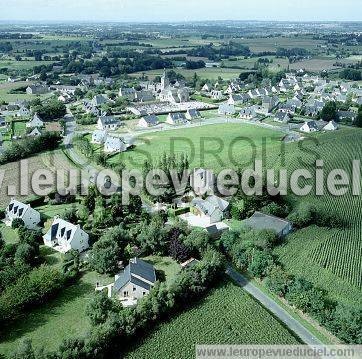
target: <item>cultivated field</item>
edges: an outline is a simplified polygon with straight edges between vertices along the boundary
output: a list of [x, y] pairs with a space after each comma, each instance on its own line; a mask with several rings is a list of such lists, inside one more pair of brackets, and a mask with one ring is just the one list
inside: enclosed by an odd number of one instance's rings
[[195, 358], [195, 344], [298, 344], [298, 340], [270, 314], [254, 300], [247, 295], [242, 289], [231, 283], [227, 282], [218, 288], [212, 291], [212, 293], [193, 308], [181, 314], [176, 318], [167, 323], [163, 324], [147, 338], [141, 342], [136, 344], [134, 350], [125, 357], [129, 359], [144, 358], [173, 358], [180, 357], [180, 352], [183, 359]]

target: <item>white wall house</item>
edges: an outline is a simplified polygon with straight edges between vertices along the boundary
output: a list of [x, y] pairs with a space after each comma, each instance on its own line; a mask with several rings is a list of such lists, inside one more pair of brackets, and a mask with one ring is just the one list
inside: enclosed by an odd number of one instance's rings
[[214, 195], [210, 195], [205, 200], [201, 198], [194, 198], [192, 202], [192, 206], [194, 207], [193, 212], [194, 213], [206, 219], [209, 224], [217, 223], [223, 220], [228, 207], [229, 207], [229, 203], [221, 198]]
[[319, 130], [318, 126], [315, 121], [308, 121], [307, 123], [306, 121], [300, 129], [300, 131], [308, 133], [320, 131]]
[[151, 115], [144, 116], [139, 120], [138, 125], [140, 127], [145, 128], [152, 127], [158, 125], [159, 122], [157, 116], [153, 114]]
[[154, 267], [150, 264], [138, 258], [133, 258], [122, 272], [116, 275], [114, 283], [104, 287], [97, 285], [95, 290], [100, 291], [107, 289], [107, 293], [109, 297], [114, 297], [121, 301], [123, 306], [130, 306], [135, 305], [137, 301], [148, 294], [156, 281], [156, 275]]
[[43, 236], [44, 244], [47, 246], [52, 248], [57, 251], [62, 253], [66, 253], [71, 250], [75, 250], [79, 252], [82, 252], [89, 248], [89, 236], [86, 232], [81, 229], [79, 225], [75, 225], [68, 222], [62, 219], [55, 217], [53, 222], [50, 228], [47, 233]]
[[128, 146], [124, 141], [122, 138], [107, 136], [107, 137], [104, 144], [104, 151], [107, 153], [118, 153], [123, 152], [127, 150]]
[[97, 124], [97, 128], [100, 130], [112, 130], [112, 131], [116, 130], [120, 127], [121, 123], [120, 121], [112, 116], [102, 116], [98, 118]]
[[330, 121], [327, 125], [323, 127], [323, 130], [326, 131], [334, 131], [339, 129], [339, 124], [334, 121]]
[[44, 125], [44, 123], [37, 113], [35, 113], [32, 120], [31, 120], [26, 123], [26, 127], [28, 128], [43, 127]]
[[7, 226], [11, 226], [14, 219], [18, 218], [23, 220], [25, 227], [29, 229], [35, 229], [40, 222], [41, 218], [40, 213], [27, 204], [25, 204], [14, 199], [12, 199], [6, 210], [4, 222]]
[[105, 142], [107, 135], [107, 131], [103, 130], [95, 130], [92, 134], [91, 144], [92, 143], [97, 144], [103, 144]]

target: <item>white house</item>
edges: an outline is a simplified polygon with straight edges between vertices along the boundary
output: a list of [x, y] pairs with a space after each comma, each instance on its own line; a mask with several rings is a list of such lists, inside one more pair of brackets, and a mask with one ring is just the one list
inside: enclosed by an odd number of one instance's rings
[[157, 116], [153, 114], [145, 116], [144, 116], [139, 120], [138, 125], [139, 127], [146, 128], [158, 125], [159, 121]]
[[107, 135], [107, 131], [103, 130], [95, 130], [92, 134], [91, 144], [92, 143], [97, 144], [103, 144], [105, 142]]
[[210, 84], [206, 83], [205, 84], [202, 88], [201, 91], [206, 92], [210, 92], [212, 88], [212, 86]]
[[44, 123], [37, 113], [35, 113], [32, 120], [31, 120], [26, 123], [26, 127], [28, 128], [43, 127], [44, 125]]
[[128, 88], [122, 87], [124, 88], [120, 88], [119, 93], [119, 97], [125, 98], [131, 101], [133, 101], [135, 98], [136, 90], [133, 88]]
[[6, 210], [4, 222], [6, 225], [11, 226], [14, 219], [18, 218], [23, 220], [25, 227], [29, 229], [35, 229], [40, 222], [41, 218], [39, 212], [32, 208], [29, 204], [25, 204], [14, 199], [12, 199]]
[[44, 244], [47, 246], [52, 248], [57, 251], [62, 253], [66, 253], [71, 250], [75, 250], [81, 253], [82, 252], [89, 248], [89, 236], [86, 232], [81, 229], [79, 225], [75, 225], [68, 222], [60, 218], [55, 217], [53, 222], [50, 228], [47, 233], [43, 236]]
[[123, 307], [135, 305], [137, 301], [148, 294], [156, 281], [156, 274], [154, 266], [138, 258], [133, 258], [122, 272], [116, 275], [114, 283], [103, 287], [97, 283], [96, 290], [101, 291], [107, 288], [107, 293], [109, 297], [114, 297], [121, 301]]
[[193, 199], [191, 203], [193, 207], [193, 212], [207, 220], [209, 224], [217, 223], [223, 220], [227, 209], [229, 206], [228, 202], [214, 195], [210, 195], [204, 200], [198, 197]]
[[169, 124], [174, 125], [178, 125], [187, 124], [188, 122], [186, 119], [185, 115], [182, 113], [178, 112], [176, 113], [169, 113], [168, 117], [167, 115], [166, 123]]
[[37, 127], [35, 127], [28, 135], [28, 137], [37, 137], [41, 136], [41, 133]]
[[185, 116], [187, 120], [191, 121], [192, 120], [196, 119], [201, 118], [201, 116], [200, 112], [196, 109], [188, 109]]
[[323, 127], [323, 130], [326, 131], [334, 131], [339, 129], [339, 125], [334, 121], [330, 121], [327, 125]]
[[223, 98], [223, 96], [222, 91], [218, 90], [212, 90], [211, 93], [211, 98], [214, 100], [222, 100]]
[[107, 153], [118, 153], [123, 152], [127, 150], [128, 146], [122, 138], [110, 136], [107, 136], [107, 137], [104, 144], [104, 151]]
[[116, 130], [120, 127], [121, 123], [120, 121], [112, 116], [100, 116], [98, 119], [97, 124], [97, 128], [100, 130]]
[[236, 111], [234, 105], [230, 105], [227, 103], [221, 103], [218, 109], [218, 114], [221, 115], [232, 115], [236, 113]]
[[300, 131], [308, 133], [315, 132], [319, 131], [319, 128], [316, 122], [314, 121], [308, 121], [307, 123], [306, 121], [300, 129]]
[[289, 114], [281, 111], [280, 111], [276, 113], [274, 117], [274, 121], [282, 123], [288, 123], [290, 121], [290, 117]]

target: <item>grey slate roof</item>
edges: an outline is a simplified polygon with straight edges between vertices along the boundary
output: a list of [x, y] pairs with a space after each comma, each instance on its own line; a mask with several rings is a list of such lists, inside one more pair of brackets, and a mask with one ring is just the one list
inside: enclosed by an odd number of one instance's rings
[[139, 286], [145, 289], [150, 290], [151, 285], [148, 283], [154, 283], [156, 280], [155, 270], [152, 265], [138, 258], [133, 258], [129, 263], [120, 276], [116, 280], [114, 285], [113, 290], [117, 292], [129, 282]]
[[243, 224], [247, 227], [257, 230], [271, 230], [278, 234], [282, 232], [287, 226], [291, 226], [291, 222], [274, 216], [264, 214], [260, 212], [255, 212], [251, 217], [243, 221]]

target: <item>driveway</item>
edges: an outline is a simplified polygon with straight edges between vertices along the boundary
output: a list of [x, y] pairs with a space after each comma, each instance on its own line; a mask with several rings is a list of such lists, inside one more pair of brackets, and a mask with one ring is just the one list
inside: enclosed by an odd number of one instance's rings
[[226, 272], [229, 276], [232, 279], [241, 287], [259, 302], [290, 329], [293, 332], [306, 344], [311, 346], [320, 345], [324, 344], [318, 339], [306, 328], [299, 322], [295, 319], [285, 310], [278, 304], [253, 284], [248, 281], [245, 277], [230, 267], [228, 267]]

